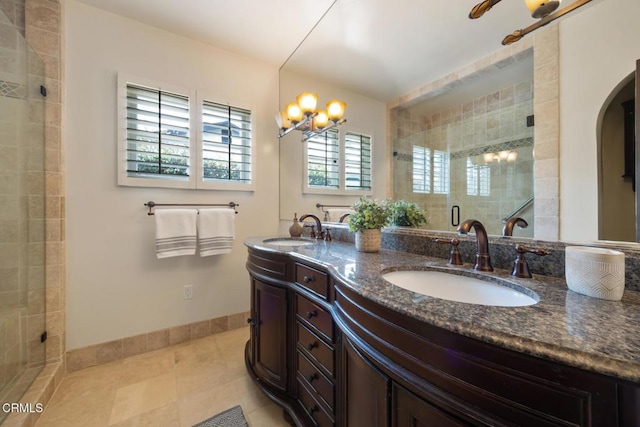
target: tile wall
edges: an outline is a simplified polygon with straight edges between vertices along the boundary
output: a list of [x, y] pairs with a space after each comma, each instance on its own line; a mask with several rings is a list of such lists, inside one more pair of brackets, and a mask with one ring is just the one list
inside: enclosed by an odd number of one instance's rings
[[[490, 234], [500, 234], [503, 225], [502, 218], [527, 201], [533, 194], [533, 127], [527, 127], [526, 117], [533, 114], [533, 82], [526, 81], [516, 84], [508, 85], [495, 92], [437, 112], [424, 115], [414, 113], [411, 108], [391, 110], [394, 157], [394, 198], [414, 201], [426, 210], [430, 217], [429, 229], [447, 230], [450, 223], [450, 204], [460, 205], [463, 218], [476, 218], [481, 220]], [[450, 183], [446, 193], [437, 194], [434, 187], [427, 193], [415, 193], [412, 185], [412, 146], [418, 146], [449, 153]], [[504, 160], [487, 162], [484, 158], [484, 154], [495, 154], [506, 151], [517, 153], [517, 158], [513, 161]], [[535, 230], [532, 226], [518, 232], [521, 236], [532, 237]], [[533, 211], [529, 210], [520, 215], [533, 225]]]

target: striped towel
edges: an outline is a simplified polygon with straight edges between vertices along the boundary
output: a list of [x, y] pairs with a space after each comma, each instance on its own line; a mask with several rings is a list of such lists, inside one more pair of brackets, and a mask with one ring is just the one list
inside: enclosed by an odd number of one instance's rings
[[197, 211], [193, 209], [159, 209], [155, 211], [156, 233], [156, 253], [158, 259], [184, 255], [194, 255], [196, 248], [196, 225]]
[[231, 252], [232, 247], [235, 236], [235, 210], [227, 208], [219, 208], [215, 209], [201, 209], [198, 222], [198, 248], [201, 257], [213, 255], [224, 254]]

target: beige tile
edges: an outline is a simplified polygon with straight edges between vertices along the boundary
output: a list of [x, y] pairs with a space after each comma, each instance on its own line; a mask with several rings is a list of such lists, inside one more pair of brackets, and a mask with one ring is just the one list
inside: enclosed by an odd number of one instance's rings
[[169, 329], [163, 329], [165, 330], [155, 331], [147, 334], [147, 347], [149, 351], [160, 349], [164, 348], [169, 346], [169, 337], [170, 339]]
[[122, 359], [123, 351], [123, 347], [122, 340], [116, 340], [114, 341], [100, 344], [96, 346], [96, 361], [98, 364], [102, 364], [120, 360]]
[[231, 383], [236, 387], [237, 392], [237, 396], [239, 396], [243, 410], [245, 414], [260, 408], [267, 406], [272, 403], [270, 399], [255, 385], [253, 381], [246, 372], [245, 368], [245, 374]]
[[168, 373], [173, 373], [175, 367], [174, 356], [174, 352], [173, 348], [167, 348], [127, 358], [121, 362], [121, 368], [117, 375], [121, 385], [126, 385], [139, 382]]
[[147, 334], [137, 335], [139, 336], [128, 337], [123, 339], [123, 357], [125, 358], [144, 353], [147, 351]]
[[213, 360], [221, 358], [215, 338], [211, 336], [191, 341], [188, 343], [174, 347], [174, 359], [176, 364], [178, 364], [192, 360]]
[[216, 318], [211, 320], [211, 332], [212, 334], [216, 334], [227, 331], [228, 329], [228, 321], [227, 316], [223, 316], [223, 317]]
[[283, 419], [283, 409], [272, 403], [268, 405], [247, 413], [245, 411], [245, 416], [250, 427], [289, 427], [289, 424]]
[[201, 354], [197, 356], [176, 364], [176, 376], [178, 395], [183, 398], [205, 391], [229, 382], [234, 379], [229, 371], [228, 366], [224, 360], [205, 354]]
[[179, 399], [180, 425], [189, 427], [238, 404], [238, 391], [234, 383], [227, 383]]
[[193, 339], [202, 338], [211, 335], [211, 320], [207, 320], [190, 324], [190, 336], [193, 341]]
[[240, 328], [246, 325], [246, 321], [247, 317], [244, 313], [239, 313], [237, 314], [230, 315], [229, 314], [228, 319], [229, 330], [232, 330]]
[[150, 411], [143, 414], [115, 424], [110, 424], [110, 427], [175, 427], [180, 425], [180, 421], [177, 402], [172, 402], [172, 403]]
[[113, 407], [110, 418], [109, 423], [114, 424], [145, 413], [174, 402], [177, 398], [176, 389], [176, 376], [172, 373], [166, 374], [120, 388], [116, 392]]
[[93, 345], [85, 348], [75, 349], [67, 352], [66, 357], [66, 362], [67, 372], [72, 372], [96, 365], [96, 349]]
[[186, 342], [190, 340], [190, 325], [183, 325], [181, 326], [173, 327], [169, 329], [170, 333], [170, 345], [180, 344]]

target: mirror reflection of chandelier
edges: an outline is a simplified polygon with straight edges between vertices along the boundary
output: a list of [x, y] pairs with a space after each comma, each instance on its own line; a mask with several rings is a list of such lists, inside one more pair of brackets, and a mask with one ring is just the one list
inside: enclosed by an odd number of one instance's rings
[[[585, 4], [592, 0], [576, 0], [565, 7], [556, 12], [562, 0], [555, 1], [545, 0], [524, 0], [533, 18], [539, 19], [539, 21], [523, 29], [517, 30], [505, 37], [502, 42], [503, 45], [508, 45], [518, 41], [525, 35], [538, 29]], [[473, 7], [469, 15], [469, 19], [476, 19], [482, 16], [494, 6], [502, 0], [485, 0]]]
[[514, 151], [504, 150], [497, 153], [487, 153], [483, 154], [483, 159], [485, 163], [499, 162], [504, 161], [512, 162], [517, 159], [518, 153]]
[[280, 130], [278, 137], [281, 138], [294, 130], [299, 130], [304, 133], [303, 142], [312, 137], [320, 135], [328, 130], [346, 122], [344, 115], [346, 104], [343, 102], [335, 99], [330, 101], [326, 104], [326, 110], [317, 110], [318, 95], [310, 92], [304, 92], [296, 97], [296, 101], [287, 104], [284, 111], [280, 111], [276, 116], [276, 121]]

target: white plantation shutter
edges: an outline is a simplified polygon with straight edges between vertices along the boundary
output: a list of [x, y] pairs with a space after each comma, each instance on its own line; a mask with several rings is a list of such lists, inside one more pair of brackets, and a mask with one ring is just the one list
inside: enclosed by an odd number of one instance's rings
[[371, 136], [347, 132], [345, 136], [345, 186], [347, 190], [353, 189], [362, 190], [371, 190]]
[[339, 165], [339, 134], [337, 130], [329, 130], [323, 134], [312, 137], [308, 140], [307, 159], [308, 187], [318, 187], [339, 189], [339, 183], [340, 174]]
[[189, 100], [188, 96], [136, 85], [128, 83], [126, 87], [126, 139], [127, 143], [126, 154], [126, 169], [128, 177], [150, 177], [188, 180], [190, 172], [190, 144], [189, 133], [190, 125]]
[[415, 193], [430, 193], [431, 189], [431, 150], [428, 148], [420, 146], [413, 146], [413, 161], [412, 165], [413, 191]]
[[252, 178], [251, 161], [251, 111], [208, 101], [203, 101], [202, 119], [203, 123], [202, 135], [203, 177], [205, 181], [223, 180], [245, 183], [250, 183]]

